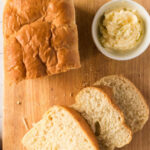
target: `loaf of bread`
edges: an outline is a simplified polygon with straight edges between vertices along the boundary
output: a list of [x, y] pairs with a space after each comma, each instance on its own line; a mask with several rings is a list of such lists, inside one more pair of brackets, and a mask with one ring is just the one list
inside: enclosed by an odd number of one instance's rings
[[53, 75], [61, 72], [65, 72], [71, 69], [80, 68], [80, 61], [78, 49], [78, 40], [77, 27], [75, 21], [75, 11], [74, 7], [73, 0], [7, 0], [4, 10], [3, 19], [4, 46], [4, 51], [5, 67], [6, 75], [10, 79], [16, 82], [20, 81], [24, 79], [28, 79], [35, 78], [47, 75]]
[[99, 146], [95, 136], [94, 135], [94, 134], [84, 119], [74, 110], [70, 108], [62, 106], [53, 106], [46, 112], [42, 119], [42, 120], [35, 124], [33, 128], [23, 137], [22, 142], [24, 146], [25, 146], [27, 150], [99, 150]]
[[111, 87], [113, 91], [113, 95], [115, 102], [124, 114], [126, 123], [132, 130], [133, 134], [134, 133], [142, 129], [144, 125], [147, 121], [149, 117], [149, 109], [144, 98], [140, 92], [131, 81], [124, 77], [119, 75], [114, 75], [110, 76], [107, 76], [103, 78], [99, 81], [98, 81], [93, 85], [98, 85]]
[[99, 142], [100, 146], [102, 150], [112, 150], [116, 147], [120, 148], [127, 144], [131, 141], [132, 137], [132, 134], [130, 129], [126, 126], [124, 122], [124, 118], [123, 114], [119, 109], [113, 102], [111, 95], [112, 95], [112, 92], [110, 88], [106, 87], [105, 90], [98, 87], [88, 87], [83, 89], [77, 94], [76, 99], [76, 103], [72, 105], [73, 108], [81, 113], [82, 115], [87, 121], [91, 127], [95, 134]]

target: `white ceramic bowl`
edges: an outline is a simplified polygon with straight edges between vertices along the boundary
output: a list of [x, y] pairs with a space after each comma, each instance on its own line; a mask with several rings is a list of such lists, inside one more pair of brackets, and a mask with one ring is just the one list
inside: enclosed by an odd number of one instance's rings
[[[144, 7], [137, 3], [132, 0], [113, 0], [105, 4], [101, 7], [100, 7], [95, 16], [93, 21], [92, 28], [92, 35], [94, 42], [99, 50], [100, 51], [106, 56], [113, 59], [118, 60], [127, 60], [132, 59], [138, 56], [144, 52], [148, 47], [150, 43], [150, 17], [148, 13]], [[115, 51], [109, 51], [104, 48], [101, 44], [98, 37], [98, 24], [100, 19], [105, 12], [105, 11], [110, 10], [115, 8], [119, 8], [120, 7], [125, 7], [133, 9], [137, 11], [143, 20], [144, 22], [145, 28], [145, 32], [142, 40], [140, 44], [134, 49], [123, 54], [114, 52]]]

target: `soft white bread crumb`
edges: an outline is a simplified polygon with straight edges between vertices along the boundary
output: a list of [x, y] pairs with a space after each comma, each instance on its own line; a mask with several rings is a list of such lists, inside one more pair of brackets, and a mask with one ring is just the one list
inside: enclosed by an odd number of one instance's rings
[[83, 89], [77, 94], [76, 98], [76, 102], [72, 107], [76, 110], [80, 112], [85, 118], [90, 125], [98, 139], [100, 146], [104, 148], [105, 150], [108, 149], [113, 149], [116, 147], [120, 148], [127, 144], [131, 141], [132, 137], [130, 129], [124, 124], [124, 117], [122, 113], [112, 101], [106, 92], [109, 93], [111, 92], [109, 88], [106, 88], [105, 91], [100, 88], [96, 87], [88, 87]]
[[26, 150], [99, 150], [98, 142], [97, 142], [96, 138], [88, 125], [84, 119], [77, 112], [70, 108], [62, 106], [53, 106], [53, 107], [49, 109], [47, 113], [43, 116], [42, 120], [35, 124], [33, 128], [23, 137], [22, 141], [23, 145], [28, 149]]
[[147, 121], [149, 117], [149, 109], [144, 98], [140, 92], [131, 81], [130, 81], [126, 78], [120, 75], [110, 75], [112, 76], [107, 76], [96, 82], [95, 85], [102, 85], [107, 86], [112, 88], [113, 92], [114, 99], [116, 103], [124, 114], [125, 118], [126, 124], [132, 129], [133, 133], [137, 132], [137, 131], [142, 129], [144, 125]]

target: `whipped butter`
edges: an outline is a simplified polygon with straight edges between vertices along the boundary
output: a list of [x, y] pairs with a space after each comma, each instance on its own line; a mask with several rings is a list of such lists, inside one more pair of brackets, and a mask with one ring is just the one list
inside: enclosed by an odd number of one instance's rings
[[103, 46], [104, 47], [113, 50], [117, 50], [122, 51], [131, 50], [137, 46], [140, 42], [142, 38], [142, 36], [144, 32], [144, 27], [142, 19], [138, 16], [136, 10], [130, 10], [122, 8], [123, 9], [115, 9], [111, 11], [107, 12], [105, 12], [104, 16], [101, 20], [100, 22], [99, 29], [101, 35], [100, 37], [100, 41]]

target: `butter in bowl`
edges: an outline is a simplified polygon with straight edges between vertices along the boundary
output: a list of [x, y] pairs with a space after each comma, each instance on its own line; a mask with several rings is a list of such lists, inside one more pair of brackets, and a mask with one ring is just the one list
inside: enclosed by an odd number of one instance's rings
[[92, 26], [92, 33], [93, 39], [98, 49], [106, 56], [113, 59], [118, 60], [127, 60], [132, 59], [138, 56], [144, 52], [148, 47], [150, 43], [150, 28], [148, 27], [150, 24], [150, 17], [148, 13], [144, 7], [137, 3], [131, 0], [113, 0], [103, 5], [97, 12], [94, 18]]

